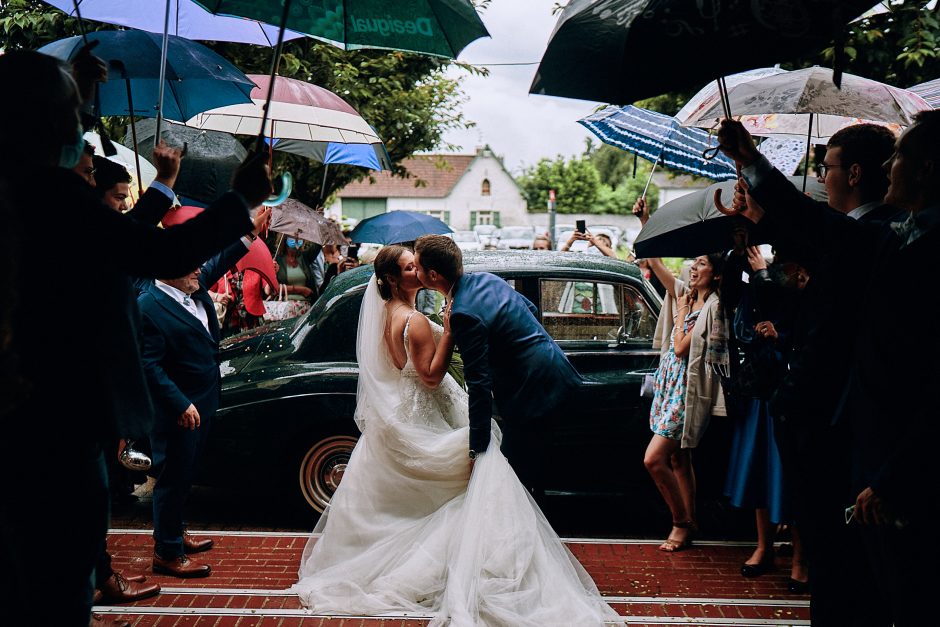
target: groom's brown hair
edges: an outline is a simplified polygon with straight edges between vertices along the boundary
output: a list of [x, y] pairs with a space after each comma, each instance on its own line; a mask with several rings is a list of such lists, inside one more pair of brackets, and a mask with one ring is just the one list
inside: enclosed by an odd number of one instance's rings
[[433, 270], [445, 278], [450, 284], [455, 282], [463, 275], [462, 252], [454, 240], [444, 235], [426, 235], [418, 238], [415, 242], [414, 249], [416, 254], [420, 256], [420, 264], [427, 271]]

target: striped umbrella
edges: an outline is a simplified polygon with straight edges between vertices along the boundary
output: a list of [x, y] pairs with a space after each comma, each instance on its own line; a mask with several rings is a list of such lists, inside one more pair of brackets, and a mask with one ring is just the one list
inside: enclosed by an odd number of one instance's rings
[[722, 154], [710, 161], [703, 158], [703, 151], [716, 145], [716, 140], [705, 130], [681, 127], [676, 118], [634, 106], [630, 105], [622, 107], [610, 106], [578, 121], [606, 143], [640, 156], [654, 163], [661, 163], [675, 169], [716, 180], [727, 180], [737, 178], [734, 162]]
[[922, 83], [909, 88], [910, 91], [918, 95], [926, 101], [932, 108], [936, 109], [940, 108], [940, 78], [934, 80]]
[[[278, 77], [276, 81], [264, 133], [275, 149], [307, 157], [326, 164], [334, 163], [356, 165], [376, 170], [391, 169], [391, 163], [382, 141], [371, 126], [344, 100], [329, 90], [300, 80]], [[258, 86], [249, 94], [253, 102], [222, 107], [201, 113], [187, 121], [187, 126], [236, 134], [258, 135], [261, 130], [264, 102], [270, 79], [268, 75], [247, 75]]]

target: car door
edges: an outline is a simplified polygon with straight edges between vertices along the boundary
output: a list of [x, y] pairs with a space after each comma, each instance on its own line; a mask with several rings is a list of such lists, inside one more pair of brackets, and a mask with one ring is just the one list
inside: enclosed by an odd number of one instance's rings
[[569, 493], [621, 494], [649, 490], [649, 480], [642, 464], [643, 455], [650, 438], [649, 423], [650, 400], [639, 396], [645, 375], [655, 372], [660, 354], [652, 346], [659, 306], [647, 289], [640, 281], [563, 277], [541, 277], [527, 287], [530, 297], [537, 295], [542, 323], [589, 384], [566, 411], [566, 418], [553, 428], [552, 446], [554, 463], [548, 488], [553, 492]]

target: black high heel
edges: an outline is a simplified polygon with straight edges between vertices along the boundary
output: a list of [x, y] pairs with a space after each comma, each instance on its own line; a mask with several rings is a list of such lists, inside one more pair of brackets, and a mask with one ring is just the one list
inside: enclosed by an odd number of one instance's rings
[[788, 590], [791, 594], [801, 595], [810, 593], [810, 585], [809, 581], [802, 582], [789, 577], [787, 586]]
[[774, 569], [775, 565], [775, 556], [773, 552], [770, 552], [765, 555], [761, 561], [756, 564], [743, 564], [741, 568], [741, 575], [746, 578], [752, 578], [760, 576]]

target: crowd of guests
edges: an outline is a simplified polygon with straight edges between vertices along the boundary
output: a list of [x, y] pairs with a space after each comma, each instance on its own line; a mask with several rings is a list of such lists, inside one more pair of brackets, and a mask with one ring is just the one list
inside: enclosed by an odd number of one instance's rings
[[[810, 591], [813, 625], [914, 625], [920, 622], [934, 579], [922, 576], [921, 565], [935, 563], [937, 548], [931, 539], [931, 513], [938, 491], [928, 448], [937, 438], [937, 421], [928, 392], [937, 379], [937, 338], [931, 323], [939, 304], [931, 276], [940, 223], [940, 111], [928, 111], [898, 137], [884, 127], [868, 124], [849, 126], [832, 136], [816, 170], [828, 193], [828, 205], [804, 196], [762, 157], [741, 123], [725, 120], [718, 135], [722, 150], [742, 168], [732, 208], [718, 207], [729, 216], [729, 240], [736, 242], [733, 250], [695, 258], [685, 278], [677, 279], [659, 259], [642, 260], [666, 290], [656, 338], [663, 354], [656, 374], [650, 420], [653, 435], [644, 460], [673, 517], [672, 529], [659, 549], [675, 553], [689, 547], [697, 530], [692, 454], [714, 420], [731, 420], [731, 445], [724, 491], [732, 504], [755, 511], [757, 546], [741, 567], [742, 577], [760, 577], [775, 567], [774, 536], [779, 524], [790, 527], [793, 552], [788, 589], [795, 594]], [[749, 238], [773, 244], [774, 257], [767, 261]], [[633, 209], [644, 223], [649, 214], [641, 198]]]

